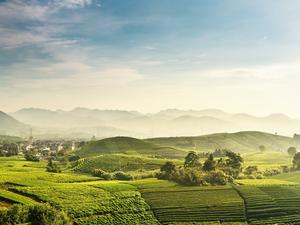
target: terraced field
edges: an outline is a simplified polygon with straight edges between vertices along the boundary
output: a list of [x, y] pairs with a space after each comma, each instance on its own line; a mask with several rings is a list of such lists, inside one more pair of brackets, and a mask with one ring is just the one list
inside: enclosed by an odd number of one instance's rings
[[281, 225], [290, 224], [300, 224], [299, 197], [300, 199], [300, 186], [290, 186], [266, 185], [264, 186], [240, 186], [236, 188], [241, 195], [245, 202], [247, 219], [250, 224], [258, 225], [263, 224], [277, 224]]
[[141, 191], [143, 197], [150, 206], [159, 221], [164, 224], [172, 224], [175, 222], [205, 222], [209, 221], [220, 222], [245, 222], [245, 215], [243, 201], [232, 187], [227, 186], [219, 187], [178, 187], [180, 186], [154, 188], [150, 183], [149, 187], [144, 185]]
[[300, 188], [298, 172], [275, 176], [271, 179], [251, 180], [242, 180], [236, 181], [242, 185], [232, 186], [190, 187], [179, 186], [175, 183], [163, 180], [149, 179], [130, 181], [102, 181], [94, 177], [67, 172], [57, 174], [45, 172], [45, 163], [39, 163], [27, 162], [20, 158], [0, 158], [0, 207], [9, 207], [15, 203], [30, 205], [47, 202], [56, 208], [61, 209], [68, 213], [77, 225], [100, 224], [127, 224], [145, 224], [153, 225], [158, 224], [181, 225], [268, 225], [272, 224], [284, 225], [288, 224], [295, 225], [300, 224]]
[[77, 224], [88, 224], [89, 221], [93, 220], [97, 224], [112, 224], [112, 220], [116, 222], [115, 224], [120, 224], [115, 221], [121, 221], [121, 218], [128, 218], [123, 221], [130, 221], [135, 218], [130, 224], [155, 224], [156, 221], [151, 212], [149, 207], [141, 197], [140, 193], [136, 190], [134, 186], [125, 184], [120, 184], [112, 182], [108, 183], [104, 182], [89, 182], [85, 183], [63, 184], [58, 184], [54, 186], [30, 187], [15, 187], [16, 190], [27, 195], [31, 195], [42, 200], [43, 201], [48, 202], [55, 207], [63, 210], [69, 214], [73, 218], [74, 218]]

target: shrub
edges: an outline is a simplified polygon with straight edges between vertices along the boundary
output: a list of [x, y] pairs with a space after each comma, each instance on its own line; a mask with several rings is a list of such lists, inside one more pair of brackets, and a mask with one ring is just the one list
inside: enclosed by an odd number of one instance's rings
[[33, 152], [27, 151], [29, 152], [26, 152], [24, 156], [27, 161], [39, 162], [40, 161], [39, 157], [37, 157]]
[[248, 175], [247, 178], [250, 179], [255, 179], [257, 178], [253, 175]]
[[226, 185], [228, 183], [233, 182], [233, 178], [230, 176], [226, 174], [222, 171], [213, 171], [208, 173], [205, 176], [205, 181], [210, 184], [213, 185]]
[[258, 167], [256, 166], [249, 166], [245, 168], [244, 173], [246, 175], [250, 175], [254, 174], [258, 171]]
[[72, 162], [75, 161], [79, 160], [80, 158], [80, 157], [76, 155], [72, 155], [68, 157], [68, 161]]
[[28, 221], [28, 208], [24, 206], [16, 204], [17, 205], [13, 205], [10, 209], [0, 210], [0, 224], [3, 225], [19, 224], [24, 223]]
[[72, 223], [68, 217], [64, 212], [56, 210], [49, 205], [48, 204], [44, 204], [42, 205], [38, 205], [34, 206], [29, 209], [29, 221], [30, 221], [32, 225], [71, 225]]
[[120, 172], [116, 172], [114, 175], [114, 178], [118, 180], [131, 180], [134, 178], [129, 174], [127, 174], [122, 171], [118, 171]]
[[48, 164], [46, 168], [47, 173], [48, 172], [59, 173], [61, 172], [61, 170], [58, 166], [57, 164], [53, 163], [52, 159], [49, 159]]
[[265, 177], [261, 174], [258, 174], [256, 177], [256, 179], [263, 179]]
[[56, 210], [47, 204], [41, 204], [30, 207], [16, 204], [12, 206], [12, 207], [8, 209], [0, 210], [0, 224], [3, 225], [26, 224], [37, 225], [71, 225], [72, 223], [68, 216], [64, 212]]
[[93, 175], [97, 177], [103, 178], [105, 180], [110, 180], [112, 179], [112, 175], [101, 169], [96, 169], [93, 171]]

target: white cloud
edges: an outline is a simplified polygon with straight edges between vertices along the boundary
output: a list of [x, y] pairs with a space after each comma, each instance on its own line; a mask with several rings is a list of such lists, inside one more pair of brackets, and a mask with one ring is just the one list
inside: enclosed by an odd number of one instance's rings
[[16, 48], [22, 46], [24, 46], [30, 44], [38, 44], [43, 43], [49, 41], [49, 37], [30, 31], [21, 30], [13, 29], [2, 27], [0, 27], [0, 46], [3, 48], [8, 48], [6, 49], [12, 48]]
[[64, 8], [76, 8], [88, 6], [92, 4], [93, 2], [93, 0], [54, 0], [53, 3], [54, 6]]
[[20, 21], [24, 22], [24, 20], [28, 21], [34, 20], [41, 21], [45, 21], [52, 12], [54, 10], [48, 5], [44, 5], [40, 4], [36, 1], [32, 0], [28, 1], [16, 0], [9, 0], [11, 1], [6, 1], [2, 3], [0, 3], [0, 22], [2, 23], [7, 22], [9, 23], [13, 21]]
[[[77, 8], [86, 6], [92, 4], [92, 0], [61, 0], [57, 1], [49, 0], [47, 5], [45, 2], [44, 4], [36, 0], [29, 0], [25, 1], [21, 0], [11, 0], [0, 3], [0, 48], [12, 49], [28, 45], [38, 45], [51, 43], [57, 45], [65, 46], [74, 44], [78, 41], [58, 37], [66, 32], [67, 25], [66, 21], [60, 21], [54, 20], [56, 14], [63, 8]], [[19, 23], [26, 24], [21, 27], [18, 25]], [[79, 22], [73, 19], [72, 18], [71, 22]], [[38, 22], [35, 25], [31, 22]]]

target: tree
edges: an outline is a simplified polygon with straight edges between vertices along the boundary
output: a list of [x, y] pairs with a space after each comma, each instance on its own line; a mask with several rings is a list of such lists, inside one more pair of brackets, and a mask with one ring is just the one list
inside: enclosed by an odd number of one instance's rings
[[293, 163], [293, 167], [297, 170], [300, 170], [300, 152], [299, 152], [295, 154], [293, 158], [293, 162], [292, 160]]
[[203, 168], [204, 171], [211, 171], [215, 169], [216, 165], [216, 163], [214, 159], [213, 154], [210, 154], [208, 158], [204, 163]]
[[194, 151], [190, 151], [186, 157], [185, 158], [184, 167], [195, 167], [200, 165], [199, 161], [199, 157], [198, 156]]
[[24, 156], [27, 161], [31, 161], [38, 162], [40, 161], [39, 157], [32, 151], [26, 151], [24, 155]]
[[234, 169], [241, 169], [242, 163], [243, 163], [243, 159], [240, 155], [235, 153], [231, 151], [228, 151], [226, 155], [228, 157], [226, 161], [227, 165], [233, 168]]
[[52, 158], [51, 157], [48, 161], [48, 164], [46, 168], [47, 172], [60, 173], [61, 171], [59, 167], [54, 163], [53, 162]]
[[227, 174], [232, 176], [233, 178], [237, 178], [242, 169], [243, 158], [238, 154], [235, 153], [231, 151], [228, 151], [226, 155], [227, 156], [226, 163], [227, 168], [224, 170]]
[[166, 172], [164, 173], [170, 174], [176, 170], [176, 165], [172, 162], [169, 161], [167, 162], [163, 165], [161, 166], [160, 171], [162, 172]]
[[260, 152], [262, 152], [262, 153], [266, 151], [266, 147], [264, 145], [260, 145], [259, 148]]
[[289, 147], [287, 151], [290, 156], [294, 156], [296, 154], [297, 150], [295, 147]]

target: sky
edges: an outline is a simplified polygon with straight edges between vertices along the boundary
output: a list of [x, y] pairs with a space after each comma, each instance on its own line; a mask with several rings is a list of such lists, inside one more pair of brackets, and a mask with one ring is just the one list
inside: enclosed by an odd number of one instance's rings
[[300, 106], [298, 99], [300, 93], [300, 1], [294, 0], [125, 0], [0, 0], [0, 110], [9, 112], [26, 107], [35, 107], [51, 109], [71, 109], [78, 106], [91, 108], [137, 110], [143, 112], [153, 112], [168, 108], [193, 109], [218, 108], [230, 112], [242, 112], [260, 115], [282, 112], [295, 117], [300, 117]]

